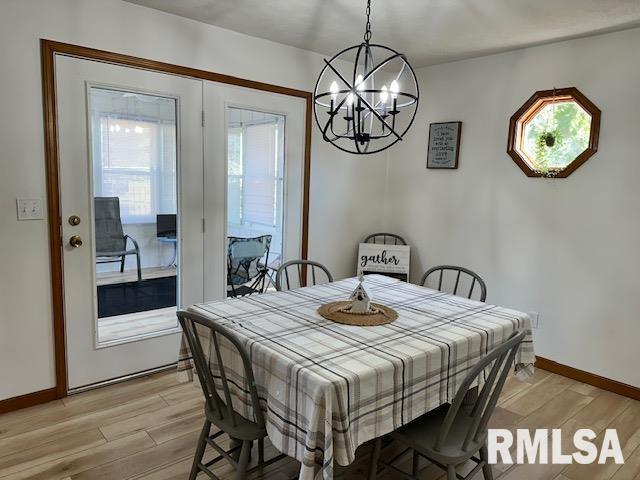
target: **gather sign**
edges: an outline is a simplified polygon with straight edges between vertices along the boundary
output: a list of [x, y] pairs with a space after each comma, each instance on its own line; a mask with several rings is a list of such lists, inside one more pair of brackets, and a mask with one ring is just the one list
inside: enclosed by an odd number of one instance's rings
[[382, 244], [360, 243], [358, 256], [357, 271], [365, 273], [391, 273], [404, 274], [408, 276], [409, 272], [410, 258], [410, 247], [406, 245], [388, 245]]

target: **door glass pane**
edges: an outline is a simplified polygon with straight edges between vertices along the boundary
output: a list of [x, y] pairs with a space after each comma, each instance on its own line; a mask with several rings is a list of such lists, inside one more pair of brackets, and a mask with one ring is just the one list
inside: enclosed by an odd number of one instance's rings
[[89, 91], [94, 204], [94, 238], [96, 266], [97, 330], [98, 344], [108, 344], [167, 332], [176, 328], [177, 270], [177, 160], [176, 99], [104, 88], [91, 87]]
[[227, 226], [228, 238], [227, 261], [227, 296], [236, 296], [260, 293], [273, 288], [273, 280], [283, 252], [283, 209], [284, 145], [285, 116], [246, 109], [229, 107], [227, 111], [227, 171], [228, 177], [227, 200]]

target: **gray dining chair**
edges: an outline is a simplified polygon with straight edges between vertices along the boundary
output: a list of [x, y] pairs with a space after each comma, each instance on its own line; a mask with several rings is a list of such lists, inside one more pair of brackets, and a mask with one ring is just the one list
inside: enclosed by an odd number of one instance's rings
[[[193, 363], [205, 397], [205, 421], [198, 440], [189, 480], [194, 480], [201, 471], [211, 478], [218, 479], [209, 468], [221, 460], [226, 459], [236, 470], [236, 480], [245, 479], [253, 471], [286, 457], [282, 454], [265, 461], [264, 456], [264, 439], [267, 435], [264, 417], [258, 395], [250, 358], [244, 346], [230, 330], [198, 314], [185, 311], [178, 311], [177, 315], [191, 351]], [[253, 419], [246, 418], [233, 409], [229, 375], [245, 378], [245, 385], [236, 387], [248, 392], [248, 401], [253, 412]], [[219, 344], [222, 337], [229, 344], [229, 348], [236, 350], [242, 361], [244, 372], [228, 371], [223, 362]], [[208, 358], [205, 354], [198, 331], [198, 327], [210, 337], [211, 344], [210, 353], [215, 355], [215, 367], [213, 373]], [[258, 465], [248, 470], [253, 441], [258, 441]], [[225, 433], [232, 439], [232, 447], [227, 451], [214, 441]], [[207, 445], [211, 447], [218, 453], [217, 457], [205, 463], [202, 462]], [[217, 431], [211, 432], [212, 425], [217, 426]], [[218, 394], [222, 390], [224, 399]]]
[[[403, 471], [394, 465], [380, 460], [382, 437], [377, 438], [374, 445], [369, 473], [369, 480], [377, 478], [378, 462], [401, 474], [405, 478], [416, 478], [419, 468], [419, 458], [424, 457], [447, 472], [447, 480], [470, 479], [482, 469], [485, 480], [493, 480], [492, 471], [487, 456], [487, 435], [488, 423], [494, 411], [519, 347], [524, 338], [526, 332], [522, 330], [513, 332], [509, 339], [494, 349], [478, 362], [468, 373], [457, 391], [452, 403], [444, 405], [420, 417], [392, 433], [391, 437], [413, 450], [412, 474]], [[468, 402], [467, 392], [484, 374], [484, 383], [480, 392], [473, 402]], [[472, 459], [477, 465], [464, 477], [456, 472], [455, 467], [464, 463]]]
[[394, 245], [408, 245], [402, 236], [390, 233], [375, 233], [370, 235], [365, 238], [363, 243], [379, 244]]
[[[438, 281], [436, 289], [440, 291], [446, 291], [454, 295], [458, 295], [458, 290], [463, 288], [464, 285], [469, 287], [466, 298], [471, 299], [477, 285], [479, 289], [479, 300], [485, 303], [487, 292], [486, 285], [482, 278], [476, 273], [464, 267], [449, 265], [441, 265], [430, 268], [421, 278], [420, 285], [427, 287], [429, 281], [432, 276], [438, 276]], [[444, 288], [445, 272], [452, 272], [455, 276], [455, 282], [452, 289], [448, 289]]]
[[[333, 282], [333, 278], [326, 266], [314, 261], [300, 259], [289, 261], [281, 265], [276, 272], [276, 289], [279, 291], [289, 290], [303, 286], [316, 285], [320, 283], [329, 283]], [[320, 281], [327, 280], [324, 282]]]
[[[128, 235], [124, 234], [120, 213], [120, 203], [118, 197], [94, 197], [94, 204], [96, 264], [120, 262], [120, 273], [124, 272], [125, 262], [127, 256], [132, 255], [136, 255], [138, 282], [142, 279], [141, 271], [140, 252], [138, 244], [134, 238]], [[127, 243], [129, 239], [133, 245], [133, 248], [127, 249]]]

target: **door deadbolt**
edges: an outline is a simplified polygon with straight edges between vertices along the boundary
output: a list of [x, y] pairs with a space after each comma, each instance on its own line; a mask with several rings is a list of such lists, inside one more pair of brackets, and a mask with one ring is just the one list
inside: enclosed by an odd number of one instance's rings
[[69, 242], [69, 243], [72, 247], [76, 248], [80, 247], [83, 243], [83, 242], [80, 236], [78, 235], [74, 235], [70, 237]]
[[80, 224], [81, 222], [81, 220], [79, 216], [75, 215], [71, 215], [68, 219], [68, 223], [72, 226], [76, 226]]

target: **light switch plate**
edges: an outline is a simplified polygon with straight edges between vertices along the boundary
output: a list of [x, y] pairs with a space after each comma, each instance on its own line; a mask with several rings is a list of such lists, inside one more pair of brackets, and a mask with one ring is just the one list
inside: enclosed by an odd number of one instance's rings
[[40, 220], [44, 219], [43, 204], [42, 198], [17, 198], [17, 214], [18, 220]]
[[539, 328], [540, 314], [537, 312], [529, 312], [529, 316], [531, 320], [531, 322], [532, 328], [536, 329]]

